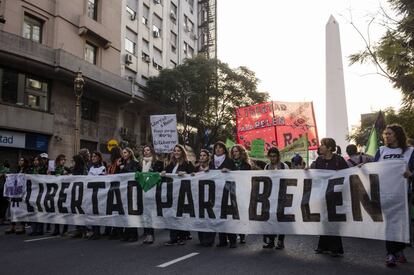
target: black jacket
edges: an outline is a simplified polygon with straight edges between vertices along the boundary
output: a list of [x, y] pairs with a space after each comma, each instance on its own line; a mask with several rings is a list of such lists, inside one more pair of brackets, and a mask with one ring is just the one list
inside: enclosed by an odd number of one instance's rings
[[320, 156], [316, 159], [314, 164], [315, 164], [312, 168], [316, 169], [335, 170], [339, 170], [349, 168], [347, 162], [340, 156], [336, 154], [333, 154], [332, 158], [328, 160], [327, 160]]
[[142, 171], [142, 167], [141, 166], [138, 162], [134, 160], [131, 160], [127, 163], [123, 164], [122, 168], [120, 173], [128, 173]]
[[227, 157], [225, 159], [221, 165], [216, 169], [214, 163], [214, 155], [210, 163], [210, 170], [220, 170], [224, 168], [226, 168], [230, 170], [236, 170], [236, 167], [233, 160]]
[[150, 172], [162, 172], [164, 169], [164, 163], [162, 161], [156, 160], [154, 163], [153, 161], [151, 167]]
[[[181, 172], [179, 171], [185, 172], [189, 174], [194, 172], [196, 170], [191, 162], [184, 162], [180, 165], [179, 165], [176, 172]], [[176, 165], [174, 163], [170, 163], [165, 167], [165, 171], [168, 173], [172, 173], [173, 170]]]

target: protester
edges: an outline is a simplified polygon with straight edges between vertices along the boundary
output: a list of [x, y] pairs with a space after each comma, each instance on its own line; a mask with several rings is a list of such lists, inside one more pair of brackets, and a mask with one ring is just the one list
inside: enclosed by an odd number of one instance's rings
[[364, 164], [373, 161], [373, 157], [372, 157], [361, 152], [358, 153], [357, 146], [353, 144], [349, 144], [346, 148], [346, 153], [348, 154], [349, 158], [347, 161], [348, 166], [351, 167], [352, 167]]
[[[383, 133], [384, 142], [385, 146], [381, 146], [376, 153], [374, 160], [376, 162], [385, 162], [398, 160], [402, 160], [406, 163], [407, 169], [403, 175], [407, 179], [412, 180], [414, 168], [414, 147], [408, 147], [406, 141], [407, 141], [404, 129], [399, 124], [390, 124], [392, 125], [387, 125]], [[406, 246], [404, 243], [391, 241], [386, 241], [386, 249], [387, 253], [385, 262], [388, 267], [394, 267], [397, 262], [406, 264], [407, 260], [403, 252]], [[393, 185], [393, 182], [383, 183]]]
[[[199, 156], [198, 163], [198, 164], [195, 168], [195, 172], [208, 172], [210, 168], [210, 153], [209, 151], [205, 149], [201, 149]], [[206, 243], [206, 241], [210, 235], [211, 235], [216, 233], [198, 232], [198, 236], [200, 244], [203, 246], [212, 246], [214, 242], [214, 236], [216, 235], [213, 236], [213, 240], [211, 242], [207, 241]]]
[[87, 148], [84, 148], [80, 149], [80, 150], [78, 154], [83, 158], [85, 165], [86, 172], [87, 170], [88, 172], [91, 165], [91, 156], [90, 152]]
[[303, 159], [301, 155], [297, 154], [295, 154], [295, 155], [291, 160], [291, 169], [305, 169], [306, 165], [306, 163]]
[[[131, 148], [127, 147], [122, 151], [122, 162], [120, 167], [121, 169], [121, 173], [125, 173], [138, 172], [142, 171], [142, 167], [141, 166], [137, 160]], [[136, 242], [138, 239], [138, 228], [125, 228], [123, 234], [122, 241]]]
[[[210, 170], [220, 170], [223, 172], [227, 172], [233, 170], [237, 170], [233, 160], [229, 157], [229, 153], [224, 143], [219, 141], [214, 144], [213, 150], [214, 154], [212, 160], [210, 164]], [[237, 238], [236, 234], [219, 233], [219, 242], [217, 247], [227, 247], [228, 243], [230, 243], [229, 248], [237, 248]], [[205, 233], [205, 238], [203, 241], [206, 245], [213, 244], [215, 237], [215, 233]]]
[[[155, 152], [152, 146], [148, 145], [144, 145], [142, 149], [143, 158], [142, 165], [142, 172], [157, 172], [159, 173], [163, 171], [164, 167], [164, 165], [162, 161], [157, 160], [157, 157]], [[144, 234], [145, 238], [143, 242], [145, 244], [152, 244], [154, 241], [155, 236], [153, 228], [144, 228]]]
[[[231, 158], [234, 162], [236, 169], [234, 170], [251, 170], [252, 168], [249, 156], [248, 155], [246, 150], [243, 145], [235, 144], [231, 149]], [[245, 244], [246, 242], [246, 235], [244, 234], [239, 234], [240, 240], [240, 244]]]
[[[47, 174], [47, 169], [43, 162], [43, 160], [40, 155], [39, 156], [35, 156], [32, 161], [32, 166], [29, 173], [34, 175], [38, 174], [45, 175]], [[43, 235], [44, 233], [44, 223], [32, 222], [31, 225], [32, 232], [28, 235], [33, 236]]]
[[[116, 146], [111, 149], [111, 154], [110, 159], [111, 163], [108, 167], [108, 174], [117, 174], [121, 172], [122, 156], [122, 150], [120, 147]], [[120, 227], [112, 227], [106, 226], [105, 229], [104, 235], [109, 235], [109, 239], [113, 240], [118, 239], [120, 239], [122, 234], [122, 228]]]
[[[314, 169], [339, 170], [348, 168], [346, 161], [339, 155], [335, 153], [337, 148], [335, 140], [331, 138], [323, 138], [320, 143], [319, 151], [320, 155], [315, 161]], [[331, 257], [338, 257], [344, 253], [342, 244], [342, 240], [340, 236], [320, 236], [318, 246], [315, 250], [316, 254], [326, 253], [330, 253]]]
[[[86, 165], [83, 157], [79, 154], [75, 155], [73, 158], [74, 165], [71, 170], [71, 174], [74, 175], [87, 175], [88, 171], [86, 169]], [[76, 226], [76, 229], [71, 236], [73, 238], [85, 238], [87, 235], [87, 230], [86, 226]]]
[[9, 163], [5, 160], [0, 167], [0, 225], [5, 224], [6, 218], [6, 214], [9, 203], [8, 199], [7, 198], [3, 196], [4, 192], [4, 186], [6, 178], [6, 174], [11, 172], [10, 171], [10, 167]]
[[[25, 234], [25, 223], [16, 223], [12, 222], [10, 225], [10, 228], [5, 231], [5, 234], [13, 234], [11, 233], [20, 234]], [[27, 159], [23, 157], [19, 158], [17, 173], [29, 174], [30, 170], [29, 163]], [[11, 198], [10, 200], [11, 204], [17, 204], [21, 202], [22, 202], [22, 198]]]
[[[177, 174], [179, 176], [183, 176], [186, 174], [190, 174], [194, 172], [194, 167], [192, 163], [188, 160], [187, 153], [184, 146], [178, 144], [174, 146], [172, 158], [170, 162], [161, 173], [162, 176], [165, 176], [165, 173]], [[188, 231], [174, 230], [170, 230], [170, 240], [163, 244], [167, 246], [178, 245], [184, 245], [186, 239], [191, 239], [191, 235]]]
[[[66, 156], [62, 154], [61, 154], [57, 156], [55, 162], [55, 167], [54, 171], [49, 171], [49, 174], [57, 176], [67, 175], [69, 170], [66, 166], [65, 168], [66, 160]], [[60, 234], [60, 226], [59, 224], [55, 224], [54, 229], [53, 233], [52, 231], [52, 236], [56, 236]], [[68, 226], [66, 223], [64, 226], [63, 224], [63, 229], [61, 234], [62, 236], [66, 235], [66, 234], [68, 230]]]
[[[264, 170], [284, 170], [289, 169], [289, 167], [286, 163], [282, 162], [281, 163], [280, 153], [278, 149], [274, 147], [272, 147], [268, 150], [267, 154], [268, 160], [269, 158], [269, 162], [264, 168]], [[264, 249], [271, 249], [275, 248], [275, 242], [276, 236], [278, 239], [278, 243], [277, 241], [276, 249], [284, 249], [284, 243], [285, 235], [278, 234], [280, 235], [265, 235], [263, 236], [263, 240], [265, 244], [263, 246]]]

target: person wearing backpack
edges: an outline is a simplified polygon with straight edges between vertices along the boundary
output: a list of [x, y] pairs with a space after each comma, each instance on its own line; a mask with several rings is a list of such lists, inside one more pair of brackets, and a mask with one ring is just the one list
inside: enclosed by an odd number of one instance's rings
[[346, 153], [348, 154], [349, 158], [347, 161], [348, 166], [351, 167], [358, 166], [358, 165], [367, 163], [373, 161], [373, 157], [372, 157], [361, 152], [358, 153], [357, 146], [353, 144], [349, 144], [346, 148]]
[[[323, 138], [320, 143], [319, 151], [320, 155], [315, 161], [312, 169], [339, 170], [349, 168], [347, 163], [344, 158], [339, 155], [335, 153], [336, 149], [336, 141], [332, 138]], [[325, 236], [320, 236], [317, 248], [315, 250], [315, 254], [329, 253], [333, 257], [337, 257], [344, 254], [341, 236], [333, 236], [323, 235]]]
[[[268, 159], [269, 157], [269, 162], [264, 168], [264, 170], [280, 170], [289, 169], [289, 166], [285, 163], [280, 161], [280, 153], [278, 149], [274, 147], [272, 147], [268, 150], [267, 155]], [[274, 248], [279, 249], [283, 249], [284, 247], [284, 243], [285, 235], [284, 235], [278, 234], [280, 235], [263, 235], [263, 240], [265, 244], [263, 246], [264, 249], [272, 249]], [[275, 246], [275, 240], [277, 236], [278, 240], [276, 247]]]

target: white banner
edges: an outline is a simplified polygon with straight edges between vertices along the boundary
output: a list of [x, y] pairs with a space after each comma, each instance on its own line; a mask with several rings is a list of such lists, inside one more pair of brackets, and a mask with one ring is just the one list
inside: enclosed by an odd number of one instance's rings
[[49, 223], [84, 225], [99, 225], [125, 227], [142, 227], [178, 229], [183, 230], [255, 234], [280, 234], [335, 235], [405, 242], [409, 242], [409, 229], [407, 191], [407, 181], [402, 177], [406, 167], [403, 162], [395, 161], [386, 163], [372, 163], [339, 171], [319, 170], [237, 171], [225, 173], [214, 171], [198, 173], [194, 176], [188, 175], [181, 177], [175, 175], [164, 177], [161, 184], [145, 193], [134, 179], [134, 173], [105, 176], [59, 176], [27, 175], [27, 186], [21, 203], [11, 208], [13, 221], [31, 221]]
[[172, 114], [170, 115], [151, 115], [150, 119], [152, 134], [154, 148], [156, 153], [168, 153], [172, 152], [174, 145], [178, 144], [177, 123], [176, 114]]

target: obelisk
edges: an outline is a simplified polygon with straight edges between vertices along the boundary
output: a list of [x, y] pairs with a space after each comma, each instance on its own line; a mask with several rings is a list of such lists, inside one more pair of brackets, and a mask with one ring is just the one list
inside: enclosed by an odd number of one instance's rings
[[326, 25], [326, 137], [334, 138], [336, 142], [341, 148], [343, 153], [345, 153], [345, 148], [348, 143], [345, 138], [348, 134], [348, 121], [346, 100], [344, 79], [342, 58], [339, 28], [338, 21], [331, 15]]

